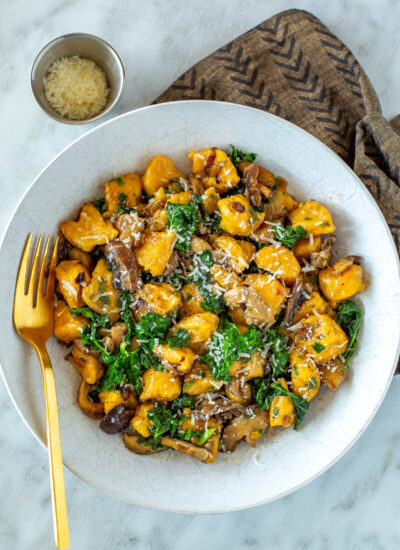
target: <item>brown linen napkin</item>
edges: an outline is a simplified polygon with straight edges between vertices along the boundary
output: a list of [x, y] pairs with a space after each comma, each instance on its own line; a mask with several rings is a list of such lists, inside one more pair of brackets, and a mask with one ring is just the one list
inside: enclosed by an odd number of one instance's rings
[[187, 99], [202, 99], [234, 102], [265, 110], [293, 122], [321, 140], [351, 166], [367, 187], [377, 202], [389, 225], [398, 251], [400, 247], [400, 137], [400, 115], [389, 124], [382, 116], [378, 99], [367, 76], [349, 49], [316, 18], [308, 12], [297, 10], [289, 10], [276, 15], [223, 47], [191, 68], [176, 81], [157, 99], [156, 103]]

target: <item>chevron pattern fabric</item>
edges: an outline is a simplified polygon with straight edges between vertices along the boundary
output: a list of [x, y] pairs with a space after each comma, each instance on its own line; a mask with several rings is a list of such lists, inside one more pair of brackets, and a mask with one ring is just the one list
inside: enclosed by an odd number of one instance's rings
[[315, 17], [306, 11], [290, 10], [272, 17], [220, 49], [188, 70], [157, 99], [156, 103], [179, 100], [196, 99], [228, 101], [265, 110], [294, 123], [320, 139], [353, 168], [376, 200], [389, 225], [398, 251], [400, 250], [400, 117], [390, 124], [382, 117], [379, 102], [368, 78], [350, 50]]

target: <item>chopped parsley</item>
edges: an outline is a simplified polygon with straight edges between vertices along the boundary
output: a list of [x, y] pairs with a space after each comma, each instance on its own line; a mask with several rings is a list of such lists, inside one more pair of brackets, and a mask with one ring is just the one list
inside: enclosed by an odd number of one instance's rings
[[96, 199], [95, 198], [94, 203], [96, 207], [99, 211], [102, 214], [108, 210], [108, 205], [106, 200], [103, 196], [102, 198]]
[[308, 236], [307, 231], [301, 226], [297, 226], [295, 229], [291, 226], [284, 226], [280, 224], [274, 227], [274, 234], [277, 240], [281, 243], [288, 248], [292, 248], [299, 240]]
[[118, 185], [121, 186], [125, 185], [125, 184], [121, 177], [117, 177], [116, 180], [115, 180]]
[[357, 336], [361, 326], [363, 315], [359, 306], [353, 300], [347, 300], [340, 304], [337, 311], [337, 320], [342, 328], [349, 338], [349, 343], [347, 349], [342, 355], [345, 362], [343, 366], [343, 370], [347, 370], [350, 360], [352, 357], [358, 346]]
[[238, 149], [232, 145], [230, 145], [231, 149], [231, 151], [228, 155], [232, 161], [235, 166], [237, 166], [240, 162], [244, 161], [249, 162], [251, 163], [255, 161], [256, 157], [256, 153], [246, 153]]
[[214, 334], [211, 340], [207, 354], [200, 357], [201, 361], [207, 363], [210, 367], [212, 375], [214, 380], [223, 380], [228, 382], [231, 380], [229, 370], [231, 365], [240, 357], [240, 353], [245, 353], [250, 356], [257, 350], [263, 347], [264, 343], [260, 329], [252, 324], [245, 333], [241, 334], [234, 323], [230, 322], [227, 318], [223, 316], [220, 322], [218, 329]]
[[131, 213], [136, 211], [135, 208], [132, 208], [127, 205], [126, 200], [129, 197], [124, 193], [120, 193], [118, 197], [118, 206], [116, 210], [114, 211], [117, 213]]
[[177, 242], [175, 245], [176, 248], [186, 254], [188, 252], [192, 235], [195, 233], [199, 219], [198, 209], [195, 203], [189, 202], [182, 204], [167, 202], [166, 207], [168, 214], [167, 223], [167, 227], [176, 231], [177, 235]]
[[321, 353], [326, 347], [319, 342], [315, 342], [311, 347], [318, 353]]

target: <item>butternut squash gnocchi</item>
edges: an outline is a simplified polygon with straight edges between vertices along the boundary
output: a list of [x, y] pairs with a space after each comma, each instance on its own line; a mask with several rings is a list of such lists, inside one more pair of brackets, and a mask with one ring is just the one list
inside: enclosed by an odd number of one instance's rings
[[349, 256], [331, 261], [335, 227], [328, 207], [314, 200], [299, 202], [289, 192], [287, 181], [256, 163], [255, 153], [245, 153], [231, 146], [230, 153], [213, 147], [188, 153], [192, 173], [179, 170], [171, 159], [161, 154], [151, 159], [143, 175], [131, 172], [104, 183], [104, 196], [83, 205], [74, 219], [61, 222], [62, 243], [56, 271], [57, 287], [54, 334], [64, 346], [73, 346], [66, 358], [81, 378], [77, 399], [83, 414], [100, 421], [100, 427], [106, 434], [121, 434], [128, 450], [144, 456], [172, 448], [204, 463], [212, 463], [220, 452], [232, 452], [242, 440], [254, 447], [269, 429], [298, 428], [323, 384], [333, 391], [344, 381], [351, 358], [356, 351], [362, 319], [361, 307], [351, 298], [365, 289], [364, 273], [359, 256]]

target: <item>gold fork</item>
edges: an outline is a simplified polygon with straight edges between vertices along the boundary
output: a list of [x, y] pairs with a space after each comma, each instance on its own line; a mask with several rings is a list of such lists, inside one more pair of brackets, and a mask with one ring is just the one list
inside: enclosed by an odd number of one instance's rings
[[25, 246], [18, 274], [15, 292], [13, 314], [14, 324], [18, 333], [33, 346], [39, 358], [43, 379], [50, 475], [55, 542], [58, 549], [65, 549], [69, 547], [69, 536], [62, 461], [61, 445], [54, 374], [50, 359], [46, 347], [46, 342], [53, 333], [54, 317], [54, 298], [55, 274], [58, 240], [56, 240], [51, 257], [46, 289], [44, 290], [45, 273], [47, 260], [49, 251], [50, 237], [47, 238], [39, 273], [37, 273], [42, 238], [41, 234], [34, 255], [31, 273], [28, 273], [28, 267], [32, 238], [30, 233]]

